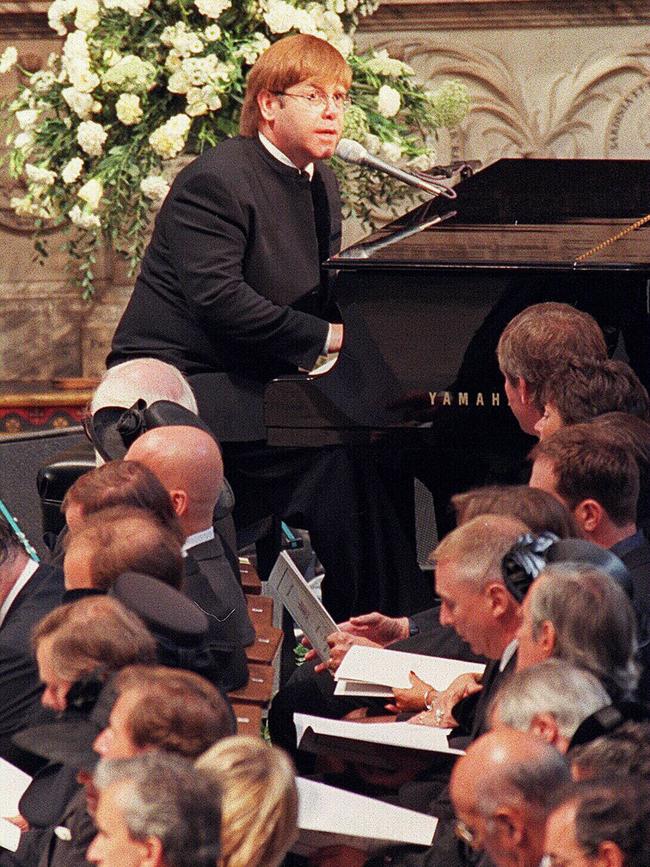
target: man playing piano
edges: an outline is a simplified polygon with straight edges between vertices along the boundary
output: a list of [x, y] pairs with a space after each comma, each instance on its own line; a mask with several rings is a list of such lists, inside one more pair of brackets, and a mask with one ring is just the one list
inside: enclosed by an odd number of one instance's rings
[[279, 40], [262, 54], [250, 72], [241, 115], [240, 135], [206, 151], [179, 174], [161, 209], [131, 299], [116, 332], [108, 366], [133, 357], [156, 357], [178, 366], [188, 378], [196, 393], [200, 412], [223, 444], [226, 473], [238, 499], [235, 516], [240, 529], [271, 513], [308, 530], [325, 569], [324, 599], [336, 620], [373, 608], [391, 614], [426, 607], [430, 591], [417, 566], [414, 552], [401, 527], [372, 455], [364, 448], [283, 449], [268, 447], [263, 419], [263, 385], [275, 376], [312, 369], [320, 355], [341, 350], [344, 326], [337, 322], [330, 279], [320, 264], [340, 247], [341, 226], [340, 205], [335, 176], [321, 161], [332, 156], [342, 131], [352, 73], [342, 55], [325, 41], [304, 34]]

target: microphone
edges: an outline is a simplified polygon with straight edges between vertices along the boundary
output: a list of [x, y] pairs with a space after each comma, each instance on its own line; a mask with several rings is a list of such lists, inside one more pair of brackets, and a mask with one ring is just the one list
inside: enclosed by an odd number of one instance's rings
[[441, 194], [451, 199], [456, 198], [456, 193], [454, 189], [447, 186], [442, 182], [431, 179], [425, 179], [384, 161], [371, 153], [362, 145], [356, 141], [342, 137], [337, 146], [335, 154], [344, 161], [368, 167], [389, 175], [406, 184], [419, 188], [436, 195]]

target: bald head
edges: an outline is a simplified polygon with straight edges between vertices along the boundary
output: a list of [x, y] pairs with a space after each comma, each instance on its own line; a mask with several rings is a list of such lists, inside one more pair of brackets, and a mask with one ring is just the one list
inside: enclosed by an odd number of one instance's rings
[[203, 430], [188, 426], [166, 426], [146, 432], [133, 443], [125, 456], [125, 460], [136, 460], [143, 464], [155, 474], [169, 494], [186, 536], [211, 526], [215, 506], [223, 485], [223, 464], [219, 448], [214, 438]]
[[473, 833], [473, 845], [486, 851], [497, 867], [510, 867], [516, 863], [524, 867], [537, 867], [542, 856], [545, 820], [552, 807], [554, 792], [569, 779], [569, 770], [562, 756], [552, 747], [528, 733], [503, 728], [485, 735], [471, 744], [466, 753], [455, 765], [451, 779], [451, 796], [457, 816]]

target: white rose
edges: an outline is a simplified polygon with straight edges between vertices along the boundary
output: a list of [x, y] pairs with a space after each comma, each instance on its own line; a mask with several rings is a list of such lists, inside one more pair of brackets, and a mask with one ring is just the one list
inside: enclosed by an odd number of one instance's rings
[[161, 202], [166, 196], [170, 188], [169, 184], [165, 180], [161, 175], [149, 175], [140, 182], [140, 189], [145, 196], [151, 199], [155, 202]]
[[73, 87], [69, 87], [62, 90], [61, 93], [66, 102], [73, 111], [83, 120], [89, 119], [92, 113], [101, 110], [101, 105], [88, 93], [82, 93]]
[[56, 179], [56, 173], [52, 171], [27, 163], [25, 166], [25, 172], [29, 181], [33, 183], [48, 186], [52, 185]]
[[83, 169], [83, 160], [78, 157], [74, 157], [66, 163], [61, 172], [61, 178], [65, 184], [70, 184], [75, 182], [80, 175]]
[[182, 68], [175, 71], [168, 79], [167, 88], [171, 93], [186, 94], [190, 86], [190, 80]]
[[212, 24], [205, 29], [204, 34], [205, 39], [209, 42], [214, 42], [219, 40], [221, 36], [221, 29], [217, 24]]
[[367, 133], [365, 139], [365, 145], [368, 151], [373, 154], [379, 154], [381, 147], [381, 142], [380, 138], [376, 135], [371, 133]]
[[99, 228], [101, 225], [98, 215], [91, 213], [75, 204], [71, 209], [68, 215], [72, 223], [84, 229]]
[[80, 188], [77, 194], [88, 206], [92, 211], [96, 210], [103, 195], [103, 183], [97, 178], [91, 178]]
[[284, 33], [289, 31], [295, 26], [297, 9], [282, 0], [270, 0], [267, 11], [264, 14], [264, 20], [272, 33]]
[[107, 134], [103, 126], [93, 121], [83, 121], [79, 126], [77, 133], [77, 141], [82, 150], [90, 156], [100, 156], [102, 153]]
[[17, 61], [18, 56], [16, 48], [12, 46], [8, 46], [0, 57], [0, 74], [3, 74], [11, 70]]
[[67, 34], [67, 29], [63, 21], [66, 16], [71, 14], [76, 9], [76, 0], [54, 0], [48, 10], [48, 24], [53, 29], [61, 36]]
[[353, 52], [354, 45], [352, 37], [347, 34], [343, 33], [329, 37], [329, 40], [334, 47], [345, 57], [349, 56]]
[[394, 142], [387, 141], [382, 143], [381, 150], [382, 155], [390, 162], [396, 162], [400, 160], [402, 153], [400, 145]]
[[116, 103], [116, 114], [121, 123], [127, 126], [136, 124], [143, 118], [143, 111], [141, 107], [139, 98], [136, 94], [122, 93]]
[[195, 0], [195, 4], [199, 12], [206, 17], [217, 20], [225, 10], [231, 6], [231, 0]]
[[15, 116], [21, 130], [28, 131], [33, 129], [39, 117], [39, 112], [31, 108], [15, 112]]
[[388, 118], [395, 116], [399, 111], [401, 103], [401, 98], [399, 92], [388, 85], [382, 85], [379, 90], [377, 100], [377, 105], [379, 113]]

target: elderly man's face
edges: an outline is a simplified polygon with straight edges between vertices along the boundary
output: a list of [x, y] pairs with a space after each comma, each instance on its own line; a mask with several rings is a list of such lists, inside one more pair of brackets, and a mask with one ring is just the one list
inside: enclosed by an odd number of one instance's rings
[[439, 618], [441, 625], [452, 627], [462, 639], [469, 643], [474, 653], [490, 656], [490, 638], [495, 626], [486, 590], [476, 590], [471, 583], [459, 579], [458, 565], [452, 561], [442, 561], [436, 564], [436, 592], [440, 595], [441, 603]]
[[544, 849], [547, 860], [548, 867], [595, 867], [600, 863], [598, 859], [587, 856], [577, 841], [575, 830], [575, 804], [570, 802], [562, 805], [552, 813], [547, 820]]
[[131, 838], [122, 810], [119, 799], [125, 787], [125, 783], [117, 783], [107, 787], [100, 795], [95, 818], [97, 833], [86, 853], [87, 860], [101, 867], [142, 867], [147, 856], [147, 843]]
[[[524, 670], [545, 660], [548, 656], [542, 644], [533, 637], [533, 627], [530, 606], [531, 588], [524, 600], [522, 607], [522, 621], [517, 633], [518, 645], [516, 667], [518, 671]], [[540, 577], [539, 582], [545, 579]]]

